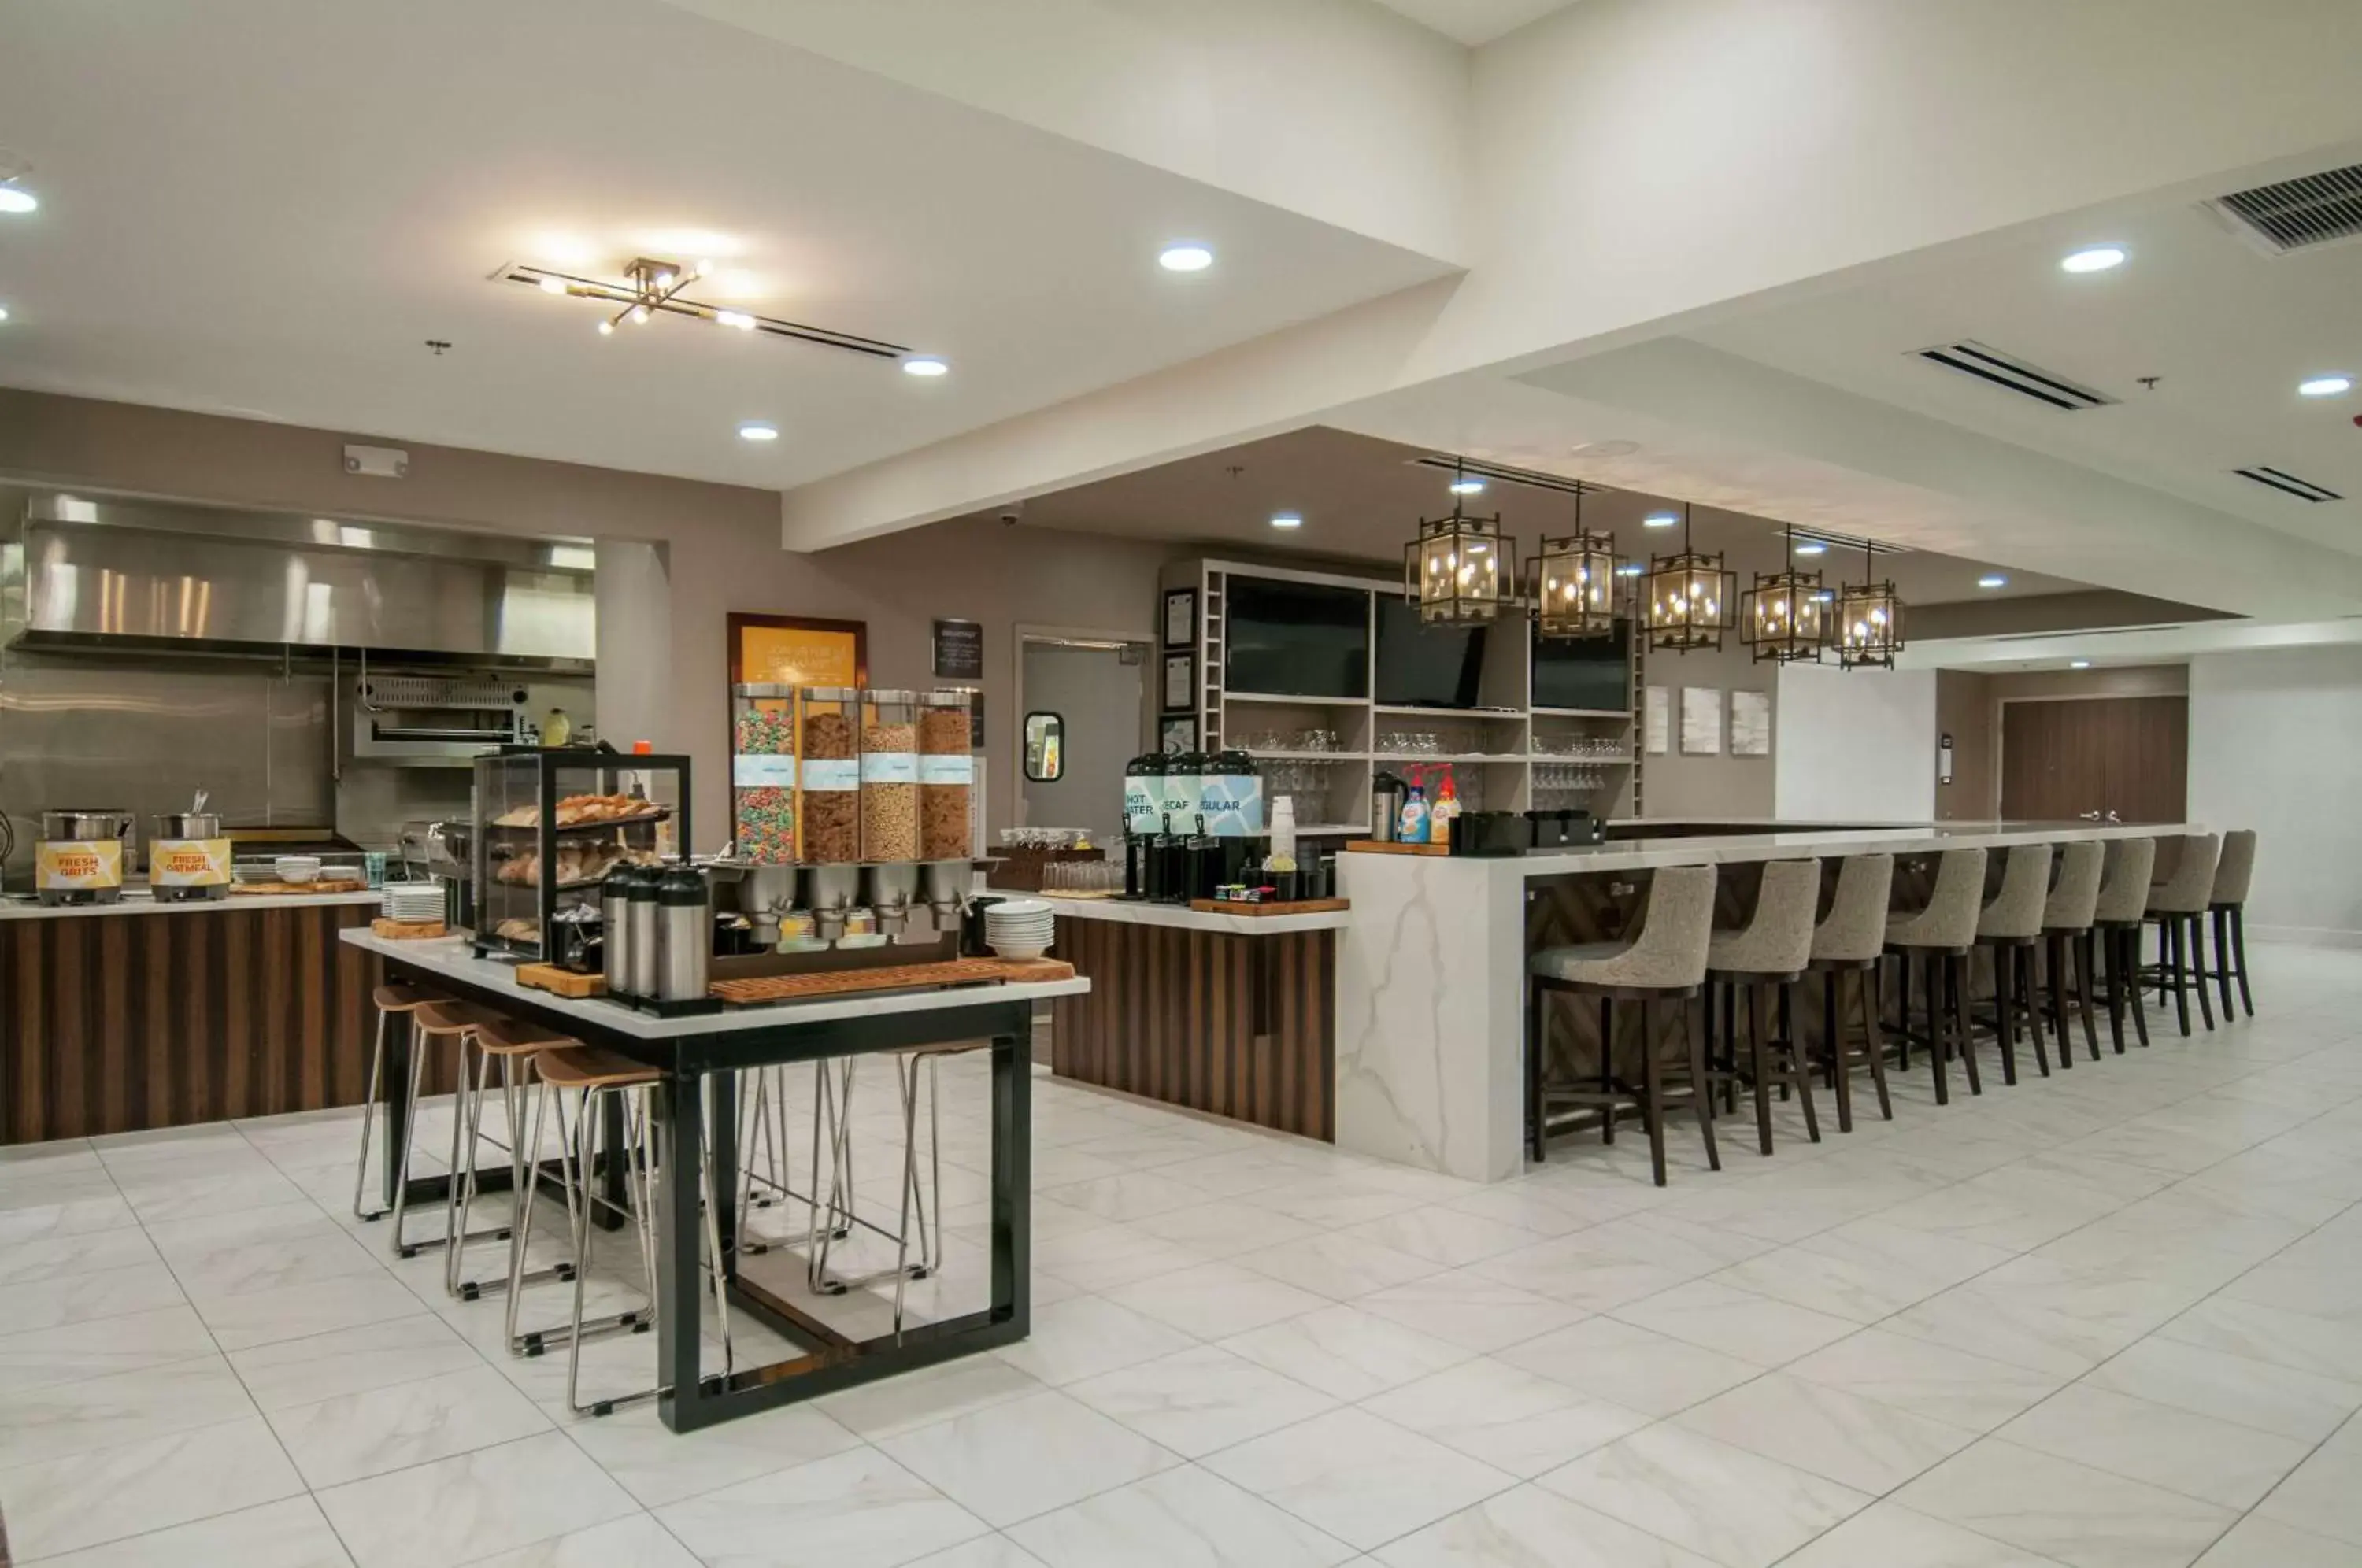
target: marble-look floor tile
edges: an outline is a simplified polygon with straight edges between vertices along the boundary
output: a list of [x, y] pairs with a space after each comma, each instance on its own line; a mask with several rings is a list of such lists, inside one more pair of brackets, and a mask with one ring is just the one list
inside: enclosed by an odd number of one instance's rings
[[1752, 1364], [1611, 1319], [1595, 1318], [1503, 1351], [1499, 1358], [1590, 1395], [1658, 1418], [1671, 1415], [1763, 1374]]
[[103, 1166], [93, 1165], [45, 1171], [38, 1166], [30, 1176], [12, 1169], [6, 1180], [0, 1180], [0, 1212], [12, 1212], [93, 1202], [120, 1201], [120, 1193], [114, 1180]]
[[1210, 1258], [1230, 1258], [1321, 1234], [1316, 1227], [1258, 1205], [1229, 1200], [1211, 1202], [1133, 1222], [1131, 1229]]
[[135, 1442], [0, 1469], [0, 1513], [6, 1519], [11, 1551], [27, 1562], [302, 1495], [303, 1482], [262, 1419], [258, 1416]]
[[1480, 1358], [1363, 1402], [1363, 1408], [1517, 1476], [1530, 1478], [1649, 1425], [1650, 1417], [1576, 1391], [1497, 1359]]
[[1705, 1278], [1615, 1309], [1612, 1317], [1769, 1368], [1781, 1366], [1855, 1331], [1858, 1325], [1848, 1319], [1775, 1300]]
[[548, 1429], [549, 1422], [540, 1410], [495, 1369], [480, 1364], [473, 1368], [446, 1373], [414, 1382], [376, 1387], [270, 1411], [267, 1416], [309, 1485], [323, 1488], [524, 1438]]
[[1338, 1403], [1334, 1398], [1215, 1345], [1200, 1347], [1066, 1386], [1065, 1393], [1187, 1459], [1196, 1458], [1321, 1413]]
[[893, 1568], [988, 1533], [983, 1522], [874, 1448], [866, 1446], [665, 1507], [656, 1512], [659, 1521], [703, 1562], [740, 1568]]
[[996, 1534], [978, 1538], [939, 1552], [933, 1553], [907, 1564], [905, 1568], [1046, 1568], [1043, 1562], [1005, 1535]]
[[1054, 1568], [1101, 1568], [1117, 1562], [1137, 1568], [1199, 1568], [1211, 1564], [1253, 1564], [1257, 1568], [1330, 1568], [1355, 1555], [1352, 1548], [1283, 1510], [1193, 1464], [1128, 1485], [1011, 1527], [1009, 1535]]
[[1207, 1263], [1107, 1291], [1105, 1298], [1201, 1340], [1218, 1340], [1319, 1309], [1328, 1298], [1251, 1268], [1252, 1258], [1225, 1263]]
[[1675, 1419], [1680, 1426], [1871, 1494], [1886, 1493], [1973, 1442], [1980, 1434], [1803, 1378], [1776, 1372], [1691, 1408]]
[[138, 1225], [137, 1217], [120, 1197], [112, 1194], [28, 1207], [0, 1207], [0, 1246], [10, 1246], [44, 1238], [82, 1235]]
[[444, 1568], [636, 1513], [629, 1496], [561, 1433], [545, 1433], [324, 1489], [315, 1496], [361, 1568]]
[[1153, 1171], [1125, 1173], [1050, 1188], [1042, 1193], [1043, 1198], [1091, 1212], [1105, 1220], [1120, 1223], [1145, 1219], [1207, 1202], [1209, 1196], [1204, 1190]]
[[816, 1401], [817, 1408], [843, 1427], [863, 1438], [875, 1441], [1041, 1391], [1047, 1386], [1000, 1358], [974, 1355], [864, 1385]]
[[117, 1186], [144, 1225], [174, 1226], [193, 1218], [309, 1200], [303, 1190], [277, 1167], [259, 1158], [251, 1164], [195, 1176], [171, 1169], [116, 1175]]
[[2362, 1384], [2152, 1335], [2130, 1347], [2084, 1377], [2084, 1384], [2290, 1438], [2317, 1443], [2362, 1406]]
[[2258, 1515], [2308, 1532], [2338, 1540], [2362, 1551], [2362, 1424], [2349, 1421], [2281, 1483], [2257, 1508]]
[[1880, 1501], [1820, 1536], [1783, 1561], [1783, 1568], [2064, 1568], [2054, 1561], [1889, 1501]]
[[1533, 1485], [1522, 1485], [1496, 1496], [1382, 1548], [1371, 1560], [1392, 1568], [1709, 1568], [1709, 1561], [1604, 1514]]
[[469, 1568], [698, 1568], [699, 1559], [651, 1516], [640, 1513], [576, 1530], [485, 1558], [469, 1564]]
[[2184, 1568], [2237, 1518], [2234, 1511], [1988, 1437], [1895, 1493], [1895, 1502], [2079, 1568]]
[[2302, 1531], [2253, 1513], [2233, 1527], [2197, 1562], [2196, 1568], [2352, 1568], [2357, 1557], [2356, 1544]]
[[1027, 1341], [999, 1353], [1003, 1360], [1038, 1380], [1054, 1386], [1179, 1352], [1196, 1343], [1189, 1335], [1102, 1297], [1084, 1297], [1045, 1308], [1034, 1313]]
[[[1090, 1227], [1035, 1239], [1033, 1261], [1037, 1273], [1044, 1273], [1090, 1292], [1108, 1290], [1209, 1261], [1198, 1250], [1149, 1232], [1144, 1224], [1108, 1225], [1095, 1218]], [[1180, 1214], [1193, 1214], [1198, 1210], [1185, 1209]]]
[[0, 1325], [6, 1325], [11, 1336], [35, 1331], [153, 1310], [184, 1302], [185, 1297], [171, 1269], [159, 1262], [97, 1274], [76, 1275], [0, 1288]]
[[1468, 1351], [1481, 1353], [1496, 1351], [1575, 1323], [1584, 1315], [1581, 1309], [1496, 1280], [1467, 1268], [1435, 1274], [1362, 1297], [1354, 1305], [1363, 1311]]
[[1490, 1257], [1537, 1244], [1547, 1238], [1534, 1231], [1441, 1206], [1398, 1213], [1356, 1225], [1343, 1233], [1427, 1260], [1441, 1268], [1461, 1268]]
[[1180, 1457], [1062, 1393], [1047, 1390], [882, 1440], [877, 1446], [897, 1462], [994, 1528], [1002, 1528], [1179, 1464]]
[[237, 1568], [351, 1568], [351, 1560], [315, 1503], [307, 1495], [257, 1506], [41, 1560], [39, 1568], [190, 1568], [193, 1565], [236, 1564]]
[[193, 1429], [225, 1424], [255, 1414], [255, 1407], [228, 1364], [216, 1353], [163, 1365], [27, 1391], [0, 1399], [0, 1468], [126, 1444]]
[[1342, 1401], [1360, 1400], [1472, 1358], [1473, 1353], [1415, 1331], [1352, 1306], [1340, 1305], [1295, 1318], [1221, 1342], [1222, 1348]]
[[1959, 1428], [1984, 1432], [1999, 1426], [2061, 1386], [2063, 1379], [1907, 1336], [1871, 1328], [1792, 1364], [1786, 1370], [1792, 1375], [1840, 1389]]
[[423, 1310], [414, 1316], [236, 1351], [228, 1359], [259, 1408], [267, 1412], [480, 1367], [484, 1364], [475, 1349], [442, 1319]]
[[1360, 1409], [1340, 1409], [1215, 1454], [1204, 1462], [1208, 1469], [1355, 1547], [1367, 1551], [1513, 1485], [1514, 1477]]
[[655, 1407], [643, 1405], [604, 1418], [577, 1421], [567, 1428], [568, 1437], [645, 1507], [654, 1508], [769, 1473], [839, 1453], [857, 1445], [859, 1438], [811, 1405], [790, 1406], [685, 1433], [675, 1433], [663, 1425]]
[[216, 1345], [193, 1309], [184, 1304], [127, 1315], [69, 1322], [56, 1327], [0, 1336], [0, 1397], [213, 1355]]
[[1993, 1434], [2005, 1441], [2078, 1462], [2181, 1494], [2240, 1510], [2251, 1507], [2312, 1452], [2312, 1443], [2278, 1436], [2078, 1383], [2038, 1404]]
[[1659, 1425], [1621, 1440], [1540, 1477], [1539, 1485], [1620, 1519], [1729, 1568], [1763, 1568], [1869, 1504], [1869, 1496], [1824, 1478], [1672, 1426]]
[[0, 1245], [0, 1287], [122, 1269], [160, 1261], [160, 1256], [143, 1231], [137, 1228], [116, 1228], [89, 1232], [46, 1236]]
[[2197, 1304], [2157, 1331], [2161, 1337], [2351, 1381], [2362, 1382], [2362, 1336], [2349, 1325], [2217, 1295]]
[[1426, 1258], [1343, 1231], [1300, 1239], [1240, 1256], [1238, 1264], [1330, 1300], [1349, 1300], [1439, 1273], [1441, 1266]]
[[385, 1270], [377, 1269], [255, 1294], [198, 1301], [196, 1310], [223, 1349], [228, 1352], [416, 1315], [424, 1307], [422, 1300]]

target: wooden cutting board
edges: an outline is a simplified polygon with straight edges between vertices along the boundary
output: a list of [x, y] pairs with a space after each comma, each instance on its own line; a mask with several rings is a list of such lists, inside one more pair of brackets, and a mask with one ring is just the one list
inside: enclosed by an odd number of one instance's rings
[[371, 921], [371, 933], [378, 937], [392, 940], [428, 940], [443, 938], [449, 933], [445, 922], [439, 920], [425, 922], [401, 922], [380, 917]]
[[606, 986], [603, 975], [580, 973], [546, 963], [520, 965], [513, 972], [519, 985], [546, 990], [565, 998], [579, 999], [605, 995]]
[[1350, 900], [1340, 898], [1258, 903], [1205, 900], [1193, 900], [1190, 906], [1196, 912], [1258, 917], [1267, 917], [1339, 911], [1350, 909]]
[[1352, 840], [1343, 846], [1349, 852], [1417, 856], [1449, 856], [1450, 845], [1366, 840]]
[[365, 890], [366, 883], [359, 879], [326, 879], [306, 883], [292, 883], [274, 881], [232, 883], [230, 890], [233, 895], [248, 896], [284, 896], [351, 893]]
[[997, 958], [966, 958], [948, 961], [715, 981], [710, 991], [734, 1004], [746, 1005], [803, 1000], [861, 993], [984, 983], [1023, 983], [1072, 978], [1073, 965], [1054, 959], [1011, 960]]

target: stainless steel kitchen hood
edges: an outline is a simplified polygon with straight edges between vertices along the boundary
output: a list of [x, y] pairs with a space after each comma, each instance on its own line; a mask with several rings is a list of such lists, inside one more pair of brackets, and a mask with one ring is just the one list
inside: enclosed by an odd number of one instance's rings
[[0, 546], [0, 639], [34, 647], [256, 651], [266, 648], [361, 649], [424, 656], [489, 668], [588, 668], [595, 651], [593, 557], [587, 544], [45, 491], [34, 495]]

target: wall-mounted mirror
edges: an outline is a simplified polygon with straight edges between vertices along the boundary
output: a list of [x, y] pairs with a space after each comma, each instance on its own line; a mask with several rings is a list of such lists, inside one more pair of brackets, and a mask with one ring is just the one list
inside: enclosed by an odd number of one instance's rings
[[1028, 781], [1045, 783], [1057, 781], [1065, 772], [1064, 719], [1054, 712], [1038, 711], [1027, 714], [1024, 723], [1024, 777]]

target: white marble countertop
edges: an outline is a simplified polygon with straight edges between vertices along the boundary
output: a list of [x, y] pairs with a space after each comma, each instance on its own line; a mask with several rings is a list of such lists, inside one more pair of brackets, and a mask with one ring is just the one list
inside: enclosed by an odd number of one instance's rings
[[2203, 830], [2191, 823], [2112, 823], [2075, 821], [2064, 823], [1943, 823], [1871, 827], [1791, 828], [1756, 833], [1612, 840], [1599, 845], [1495, 857], [1385, 856], [1351, 851], [1340, 858], [1437, 868], [1468, 868], [1458, 874], [1522, 878], [1651, 869], [1664, 867], [1748, 863], [1786, 858], [1875, 853], [1933, 854], [1952, 848], [2002, 848], [2018, 845], [2083, 839], [2177, 836]]
[[880, 994], [874, 993], [756, 1007], [734, 1007], [718, 1013], [662, 1020], [603, 999], [575, 1000], [518, 985], [513, 964], [475, 956], [464, 936], [424, 941], [381, 939], [361, 926], [338, 933], [344, 943], [408, 964], [422, 971], [491, 990], [513, 992], [546, 1014], [553, 1012], [582, 1019], [614, 1032], [653, 1041], [723, 1033], [778, 1025], [922, 1011], [1081, 994], [1092, 988], [1085, 978]]
[[1352, 919], [1350, 910], [1268, 916], [1203, 912], [1180, 905], [1104, 899], [1079, 899], [1000, 889], [987, 889], [989, 893], [1008, 899], [1038, 899], [1052, 905], [1058, 917], [1253, 935], [1274, 935], [1295, 932], [1341, 929]]
[[231, 896], [218, 900], [158, 901], [146, 895], [144, 888], [136, 892], [127, 888], [123, 898], [113, 904], [39, 905], [31, 895], [11, 895], [0, 899], [0, 921], [135, 914], [172, 914], [345, 905], [375, 905], [382, 902], [381, 889], [331, 893]]

